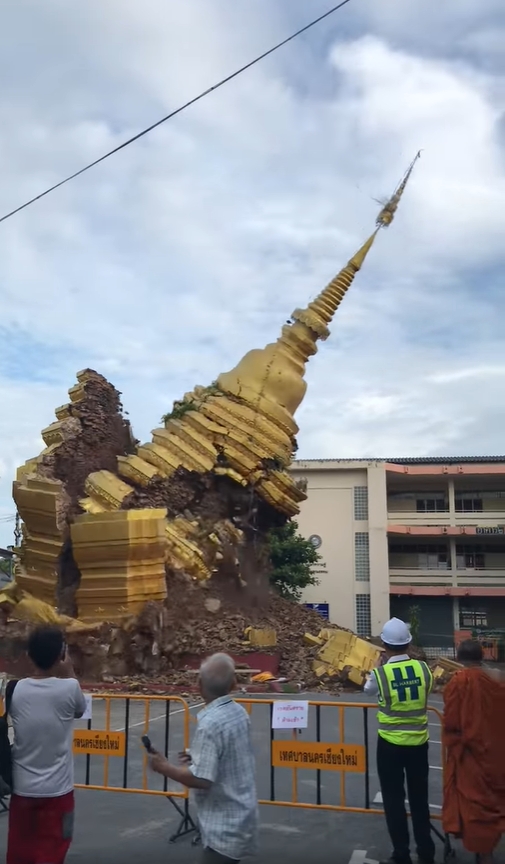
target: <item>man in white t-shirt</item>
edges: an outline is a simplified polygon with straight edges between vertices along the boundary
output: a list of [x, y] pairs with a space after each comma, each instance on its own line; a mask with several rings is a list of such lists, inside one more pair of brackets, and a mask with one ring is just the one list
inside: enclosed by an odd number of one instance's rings
[[75, 675], [62, 632], [59, 628], [46, 626], [34, 629], [29, 639], [28, 654], [35, 670], [32, 676], [19, 681], [11, 689], [10, 718], [14, 732], [14, 742], [12, 751], [13, 769], [13, 793], [10, 806], [8, 846], [6, 864], [31, 864], [35, 862], [47, 862], [51, 864], [63, 864], [72, 839], [74, 815], [74, 800], [73, 755], [72, 751], [74, 719], [82, 716], [86, 708], [85, 699]]

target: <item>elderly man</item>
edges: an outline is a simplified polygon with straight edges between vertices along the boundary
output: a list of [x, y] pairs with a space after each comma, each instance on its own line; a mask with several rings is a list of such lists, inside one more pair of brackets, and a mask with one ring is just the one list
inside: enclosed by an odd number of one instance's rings
[[171, 765], [161, 754], [156, 753], [151, 756], [151, 769], [194, 790], [203, 848], [201, 864], [218, 864], [222, 862], [237, 862], [256, 851], [258, 815], [254, 759], [249, 718], [246, 711], [231, 698], [230, 694], [235, 686], [235, 664], [227, 654], [215, 654], [203, 663], [200, 670], [200, 688], [206, 707], [198, 714], [198, 723], [190, 754], [181, 754], [182, 766]]

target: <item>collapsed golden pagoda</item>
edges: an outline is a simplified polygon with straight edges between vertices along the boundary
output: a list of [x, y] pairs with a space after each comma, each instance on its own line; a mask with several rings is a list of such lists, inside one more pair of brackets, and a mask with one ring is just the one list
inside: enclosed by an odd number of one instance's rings
[[138, 444], [122, 416], [118, 392], [93, 370], [81, 371], [69, 393], [70, 401], [56, 410], [56, 421], [41, 432], [46, 448], [18, 469], [12, 493], [24, 526], [16, 588], [83, 622], [116, 621], [138, 613], [148, 600], [163, 601], [166, 597], [166, 570], [181, 571], [196, 581], [205, 581], [224, 567], [247, 589], [264, 564], [259, 540], [270, 526], [296, 515], [306, 495], [287, 471], [296, 449], [297, 425], [293, 417], [305, 394], [305, 363], [317, 352], [317, 341], [329, 337], [328, 325], [369, 252], [380, 228], [390, 225], [414, 165], [415, 159], [398, 188], [378, 216], [374, 233], [316, 299], [304, 309], [296, 309], [275, 343], [248, 352], [233, 370], [220, 375], [215, 383], [187, 392], [164, 419], [164, 426], [153, 431], [151, 443]]

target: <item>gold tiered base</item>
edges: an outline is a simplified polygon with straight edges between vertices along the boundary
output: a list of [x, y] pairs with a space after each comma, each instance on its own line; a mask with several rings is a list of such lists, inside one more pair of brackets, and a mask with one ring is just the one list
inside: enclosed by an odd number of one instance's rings
[[21, 588], [53, 606], [58, 602], [56, 596], [60, 555], [63, 547], [63, 527], [60, 523], [60, 508], [65, 495], [61, 482], [38, 478], [33, 474], [25, 474], [21, 471], [17, 474], [20, 479], [14, 482], [13, 494], [19, 514], [23, 520], [22, 558], [23, 570], [17, 579]]
[[[55, 409], [57, 420], [43, 430], [42, 435], [46, 447], [38, 457], [30, 459], [18, 469], [13, 487], [13, 497], [24, 524], [21, 551], [22, 566], [17, 581], [22, 589], [55, 607], [57, 601], [57, 587], [60, 555], [67, 530], [65, 511], [69, 502], [61, 482], [38, 475], [38, 471], [45, 457], [50, 456], [63, 443], [66, 431], [70, 435], [75, 434], [78, 422], [71, 414], [70, 403]], [[88, 369], [77, 373], [77, 383], [69, 391], [70, 402], [75, 407], [85, 396], [85, 385], [92, 375]]]
[[145, 603], [150, 600], [163, 601], [166, 596], [165, 566], [166, 544], [165, 535], [166, 509], [140, 509], [81, 516], [71, 526], [72, 547], [75, 560], [81, 572], [81, 580], [77, 595], [77, 602], [80, 621], [114, 621], [139, 612]]

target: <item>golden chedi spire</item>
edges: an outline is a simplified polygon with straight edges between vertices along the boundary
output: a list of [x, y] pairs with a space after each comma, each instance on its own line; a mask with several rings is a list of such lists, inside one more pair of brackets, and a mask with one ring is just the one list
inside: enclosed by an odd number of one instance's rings
[[329, 336], [328, 326], [357, 273], [362, 266], [380, 228], [391, 224], [415, 163], [419, 157], [419, 152], [393, 196], [383, 208], [376, 221], [377, 229], [340, 272], [306, 309], [296, 309], [292, 315], [294, 323], [284, 325], [279, 339], [262, 349], [254, 349], [247, 353], [235, 368], [219, 377], [217, 382], [220, 389], [234, 397], [250, 403], [258, 413], [266, 416], [292, 436], [296, 435], [298, 428], [293, 417], [305, 394], [306, 384], [303, 378], [308, 359], [317, 352], [316, 342]]

